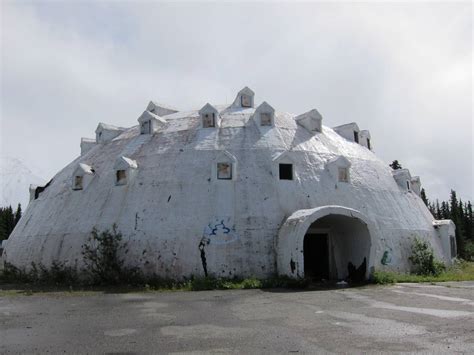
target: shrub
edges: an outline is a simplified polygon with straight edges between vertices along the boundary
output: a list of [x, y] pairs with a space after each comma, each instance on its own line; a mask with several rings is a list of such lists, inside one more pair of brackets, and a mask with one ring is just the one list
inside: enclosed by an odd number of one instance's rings
[[474, 241], [467, 241], [464, 247], [464, 255], [466, 260], [469, 261], [474, 261]]
[[92, 284], [110, 284], [114, 285], [122, 283], [140, 283], [142, 278], [138, 268], [124, 267], [124, 255], [128, 253], [127, 243], [122, 242], [122, 234], [118, 232], [115, 223], [111, 231], [107, 230], [99, 233], [95, 228], [92, 231], [87, 243], [82, 246], [83, 250], [82, 253], [86, 267], [85, 271], [91, 278]]
[[436, 276], [440, 274], [444, 271], [445, 267], [443, 263], [435, 258], [433, 250], [429, 243], [417, 237], [414, 240], [411, 249], [412, 253], [409, 259], [413, 264], [415, 273], [419, 275], [432, 275]]
[[379, 271], [375, 271], [373, 275], [373, 282], [377, 284], [392, 284], [396, 282], [397, 281], [394, 273], [393, 272]]
[[31, 263], [31, 268], [27, 271], [23, 268], [19, 268], [7, 262], [4, 262], [4, 268], [0, 280], [5, 283], [26, 283], [45, 284], [68, 285], [77, 284], [79, 281], [79, 274], [76, 267], [67, 266], [63, 263], [58, 261], [53, 261], [50, 268], [48, 268], [42, 264]]

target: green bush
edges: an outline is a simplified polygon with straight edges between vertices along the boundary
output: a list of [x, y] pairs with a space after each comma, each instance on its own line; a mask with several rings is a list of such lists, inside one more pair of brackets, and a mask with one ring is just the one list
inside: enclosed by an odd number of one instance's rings
[[377, 284], [392, 284], [396, 282], [397, 282], [396, 277], [396, 275], [392, 272], [379, 271], [375, 271], [373, 275], [373, 282]]
[[443, 263], [435, 258], [433, 250], [429, 243], [417, 237], [414, 239], [411, 250], [413, 252], [409, 258], [413, 265], [415, 274], [420, 275], [432, 275], [436, 276], [442, 273], [446, 269]]
[[122, 241], [122, 234], [118, 232], [115, 223], [111, 231], [107, 230], [99, 233], [95, 228], [92, 231], [87, 243], [82, 246], [82, 254], [86, 267], [84, 271], [90, 277], [92, 284], [118, 285], [116, 284], [136, 284], [141, 282], [143, 278], [138, 268], [124, 267], [124, 255], [128, 253], [127, 244]]
[[467, 241], [465, 245], [464, 246], [464, 251], [465, 259], [468, 261], [474, 261], [474, 242], [472, 241]]
[[4, 263], [4, 268], [0, 280], [5, 283], [23, 283], [46, 284], [67, 285], [71, 285], [79, 283], [79, 274], [76, 266], [73, 267], [67, 266], [63, 263], [58, 261], [53, 261], [51, 267], [47, 268], [42, 264], [37, 265], [36, 263], [32, 262], [31, 267], [28, 271], [23, 268], [19, 268], [7, 262]]

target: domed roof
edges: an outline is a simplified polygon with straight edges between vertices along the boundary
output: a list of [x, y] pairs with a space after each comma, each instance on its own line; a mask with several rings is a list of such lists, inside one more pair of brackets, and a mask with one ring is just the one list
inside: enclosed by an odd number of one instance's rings
[[[57, 259], [71, 262], [80, 258], [81, 247], [93, 228], [106, 229], [115, 224], [128, 240], [130, 261], [151, 272], [168, 277], [179, 277], [205, 273], [232, 275], [270, 275], [274, 272], [278, 253], [275, 249], [279, 237], [292, 250], [300, 250], [302, 245], [294, 245], [290, 233], [306, 233], [293, 231], [295, 216], [324, 217], [324, 211], [339, 211], [346, 217], [356, 210], [363, 223], [369, 223], [371, 239], [360, 243], [371, 253], [341, 251], [344, 258], [355, 257], [354, 265], [360, 265], [364, 256], [368, 258], [367, 268], [380, 264], [380, 254], [389, 249], [394, 254], [392, 260], [403, 260], [410, 247], [407, 238], [414, 233], [430, 238], [436, 233], [432, 224], [433, 218], [419, 197], [419, 178], [406, 174], [392, 175], [392, 169], [372, 152], [368, 130], [361, 135], [358, 126], [354, 123], [333, 128], [321, 124], [322, 116], [316, 109], [297, 114], [282, 112], [265, 102], [255, 106], [254, 91], [244, 87], [231, 105], [208, 104], [194, 110], [178, 111], [152, 102], [138, 119], [139, 125], [124, 129], [101, 125], [94, 145], [88, 141], [80, 156], [58, 173], [47, 187], [31, 195], [37, 197], [32, 201], [7, 245], [6, 253], [9, 259], [21, 265], [29, 265], [31, 261], [47, 263]], [[299, 266], [294, 266], [290, 254], [282, 253], [284, 273], [291, 275]], [[88, 166], [84, 180], [74, 177], [78, 167]], [[436, 244], [437, 253], [443, 253], [444, 247]], [[339, 259], [339, 265], [343, 265], [346, 259]]]

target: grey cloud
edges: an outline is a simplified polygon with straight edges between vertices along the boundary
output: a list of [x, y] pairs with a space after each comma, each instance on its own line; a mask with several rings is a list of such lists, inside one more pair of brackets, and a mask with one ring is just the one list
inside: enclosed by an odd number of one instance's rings
[[98, 121], [127, 126], [133, 125], [150, 98], [184, 109], [198, 107], [209, 101], [215, 103], [230, 102], [241, 87], [248, 85], [256, 91], [257, 100], [266, 100], [279, 110], [301, 113], [315, 107], [323, 114], [324, 124], [330, 126], [357, 120], [360, 127], [370, 129], [377, 154], [387, 162], [398, 159], [415, 174], [419, 174], [431, 197], [445, 198], [452, 186], [465, 198], [473, 198], [471, 4], [461, 3], [374, 4], [320, 3], [290, 4], [138, 3], [45, 3], [40, 6], [12, 2], [2, 4], [2, 154], [19, 156], [28, 164], [42, 165], [46, 179], [79, 154], [80, 136], [92, 136]]

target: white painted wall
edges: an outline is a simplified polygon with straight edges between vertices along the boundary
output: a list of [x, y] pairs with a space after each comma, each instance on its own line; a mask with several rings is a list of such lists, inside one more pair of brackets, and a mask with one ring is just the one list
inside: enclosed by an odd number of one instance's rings
[[[296, 231], [288, 227], [281, 228], [295, 211], [330, 205], [338, 205], [358, 211], [369, 221], [372, 235], [370, 267], [406, 270], [409, 266], [407, 260], [412, 240], [416, 235], [429, 240], [440, 257], [444, 256], [444, 246], [433, 226], [433, 218], [421, 200], [415, 193], [401, 189], [394, 179], [390, 168], [369, 150], [342, 137], [330, 128], [323, 126], [321, 133], [313, 133], [298, 125], [291, 114], [275, 112], [274, 127], [259, 127], [251, 117], [255, 110], [217, 106], [221, 120], [220, 128], [201, 129], [198, 111], [179, 112], [167, 115], [164, 128], [153, 135], [140, 135], [137, 126], [128, 129], [113, 139], [90, 150], [75, 160], [54, 176], [52, 183], [36, 200], [32, 201], [6, 244], [5, 258], [16, 265], [28, 267], [33, 262], [49, 265], [54, 259], [81, 265], [81, 247], [94, 227], [100, 230], [110, 228], [115, 222], [129, 244], [127, 262], [164, 277], [179, 277], [204, 274], [202, 251], [205, 255], [208, 275], [225, 276], [268, 276], [278, 272], [289, 274], [289, 266], [275, 267], [292, 253], [291, 237], [283, 243], [277, 243], [279, 232], [290, 236]], [[238, 162], [236, 178], [230, 181], [213, 179], [214, 163], [223, 150], [229, 152]], [[138, 166], [133, 179], [125, 186], [114, 186], [115, 162], [121, 155], [137, 161]], [[326, 162], [342, 154], [351, 164], [351, 183], [337, 184], [325, 166]], [[81, 161], [95, 168], [94, 177], [84, 191], [71, 190], [71, 175]], [[274, 156], [286, 151], [285, 159], [294, 162], [295, 181], [280, 181], [275, 173]], [[389, 255], [382, 266], [381, 261], [386, 251]], [[300, 233], [305, 233], [304, 227], [299, 226]]]

